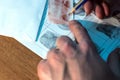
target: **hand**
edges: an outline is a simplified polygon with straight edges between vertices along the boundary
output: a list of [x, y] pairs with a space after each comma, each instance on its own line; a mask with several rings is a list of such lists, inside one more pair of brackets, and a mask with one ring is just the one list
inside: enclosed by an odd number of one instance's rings
[[46, 60], [42, 60], [38, 65], [38, 75], [40, 80], [116, 80], [114, 75], [108, 66], [101, 58], [98, 54], [95, 47], [92, 42], [90, 38], [87, 33], [87, 32], [82, 26], [82, 25], [75, 21], [71, 21], [69, 24], [70, 29], [74, 35], [76, 39], [77, 43], [77, 44], [74, 42], [69, 38], [65, 36], [63, 36], [57, 39], [56, 43], [57, 47], [57, 49], [53, 49], [48, 52], [47, 58]]
[[89, 14], [94, 10], [97, 17], [101, 19], [105, 17], [105, 16], [109, 16], [109, 12], [110, 13], [108, 5], [105, 1], [106, 0], [88, 0], [84, 5], [84, 9], [87, 14]]

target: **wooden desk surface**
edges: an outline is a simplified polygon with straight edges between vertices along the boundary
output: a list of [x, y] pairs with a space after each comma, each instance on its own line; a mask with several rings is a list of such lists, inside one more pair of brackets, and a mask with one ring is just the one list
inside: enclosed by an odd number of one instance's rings
[[0, 36], [0, 80], [38, 80], [37, 75], [37, 66], [38, 62], [42, 59], [41, 58], [32, 52], [17, 41], [14, 39], [6, 37]]

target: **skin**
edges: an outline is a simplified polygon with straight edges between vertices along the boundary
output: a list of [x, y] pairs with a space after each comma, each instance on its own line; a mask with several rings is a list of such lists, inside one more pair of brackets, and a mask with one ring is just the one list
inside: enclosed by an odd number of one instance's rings
[[81, 24], [76, 21], [70, 21], [69, 23], [69, 27], [71, 31], [74, 35], [76, 39], [77, 43], [73, 42], [69, 37], [63, 36], [57, 39], [56, 44], [57, 48], [52, 49], [48, 52], [47, 57], [47, 59], [45, 60], [40, 61], [37, 68], [38, 74], [39, 79], [42, 80], [117, 80], [116, 76], [112, 71], [108, 65], [103, 61], [97, 52], [95, 47], [89, 36], [87, 32], [82, 26]]
[[93, 10], [98, 18], [103, 19], [105, 17], [109, 16], [110, 12], [108, 4], [104, 1], [106, 0], [88, 0], [84, 5], [84, 9], [87, 14], [90, 14]]
[[[38, 74], [39, 79], [42, 80], [117, 80], [116, 75], [112, 69], [110, 65], [110, 68], [101, 58], [98, 54], [95, 47], [92, 42], [89, 36], [86, 31], [82, 26], [82, 25], [75, 21], [71, 21], [69, 24], [70, 29], [74, 35], [76, 39], [78, 44], [77, 44], [74, 42], [69, 38], [65, 36], [63, 36], [57, 39], [56, 43], [57, 47], [57, 49], [53, 49], [48, 52], [47, 59], [45, 60], [40, 61], [37, 68]], [[109, 12], [109, 8], [106, 2], [101, 0], [88, 0], [84, 5], [84, 9], [87, 14], [89, 14], [93, 11], [94, 11], [97, 17], [101, 19], [107, 16], [109, 16], [110, 10]]]
[[111, 69], [112, 71], [112, 73], [113, 71], [115, 75], [117, 75], [115, 76], [119, 78], [119, 80], [120, 80], [120, 52], [120, 48], [117, 48], [113, 51], [112, 51], [108, 58], [107, 63]]

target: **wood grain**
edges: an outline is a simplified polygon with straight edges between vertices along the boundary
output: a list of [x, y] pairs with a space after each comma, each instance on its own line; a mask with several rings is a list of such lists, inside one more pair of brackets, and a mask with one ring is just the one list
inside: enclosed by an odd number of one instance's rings
[[7, 37], [1, 36], [0, 37], [0, 80], [38, 80], [37, 73], [37, 66], [38, 62], [42, 59], [40, 57], [28, 49], [17, 41], [15, 39]]

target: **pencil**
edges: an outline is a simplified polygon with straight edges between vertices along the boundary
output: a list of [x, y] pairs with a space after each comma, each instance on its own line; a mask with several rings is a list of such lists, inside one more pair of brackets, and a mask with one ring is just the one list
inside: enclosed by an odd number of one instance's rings
[[72, 9], [69, 13], [69, 16], [71, 14], [81, 7], [87, 0], [80, 0]]

